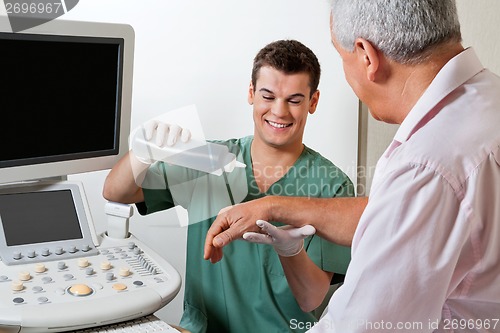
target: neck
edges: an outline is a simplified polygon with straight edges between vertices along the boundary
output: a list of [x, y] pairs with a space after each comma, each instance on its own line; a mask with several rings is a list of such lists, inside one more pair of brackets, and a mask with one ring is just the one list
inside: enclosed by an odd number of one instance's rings
[[420, 64], [412, 65], [406, 65], [388, 61], [390, 68], [390, 72], [393, 73], [382, 87], [386, 93], [385, 99], [379, 99], [380, 102], [376, 110], [391, 110], [390, 114], [385, 119], [383, 115], [379, 118], [385, 122], [401, 124], [411, 110], [427, 89], [438, 73], [446, 64], [451, 59], [464, 50], [461, 44], [455, 44], [451, 45], [447, 44], [440, 47], [435, 50], [428, 60]]
[[264, 142], [255, 136], [251, 146], [251, 153], [253, 164], [257, 164], [274, 167], [291, 167], [302, 153], [304, 146], [301, 142], [294, 145], [282, 147], [272, 146]]
[[292, 147], [273, 147], [255, 137], [252, 143], [251, 150], [253, 172], [255, 180], [260, 192], [264, 193], [276, 182], [284, 176], [294, 164], [304, 149], [304, 145], [300, 142]]

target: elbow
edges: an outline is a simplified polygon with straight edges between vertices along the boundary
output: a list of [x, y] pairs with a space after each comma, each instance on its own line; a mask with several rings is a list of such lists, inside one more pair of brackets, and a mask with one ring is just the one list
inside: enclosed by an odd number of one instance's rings
[[104, 198], [105, 199], [112, 202], [127, 203], [116, 188], [113, 184], [112, 182], [111, 182], [107, 179], [104, 183], [102, 194]]
[[323, 298], [317, 297], [310, 297], [312, 298], [307, 298], [303, 300], [298, 301], [298, 304], [300, 308], [303, 312], [310, 312], [315, 310], [322, 304], [323, 300]]
[[320, 304], [314, 305], [312, 303], [310, 304], [299, 304], [301, 310], [306, 313], [314, 311], [317, 307], [318, 308]]
[[115, 202], [118, 200], [115, 200], [115, 194], [113, 190], [113, 187], [107, 182], [105, 182], [103, 188], [102, 194], [105, 199], [109, 201], [113, 201]]

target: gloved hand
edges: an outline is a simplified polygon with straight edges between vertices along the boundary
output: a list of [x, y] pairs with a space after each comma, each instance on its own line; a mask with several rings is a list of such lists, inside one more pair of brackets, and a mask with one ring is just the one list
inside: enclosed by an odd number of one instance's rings
[[298, 254], [303, 248], [304, 243], [303, 239], [314, 234], [316, 230], [313, 226], [308, 225], [298, 228], [286, 225], [288, 226], [277, 227], [263, 220], [257, 220], [256, 223], [265, 233], [249, 232], [244, 233], [243, 238], [248, 241], [255, 243], [268, 244], [273, 246], [278, 255], [285, 257], [290, 257]]
[[158, 160], [162, 160], [164, 156], [160, 150], [155, 148], [162, 148], [166, 146], [170, 147], [174, 146], [179, 139], [184, 143], [188, 142], [190, 140], [191, 136], [190, 130], [174, 124], [168, 124], [154, 119], [148, 121], [133, 131], [130, 138], [130, 144], [131, 150], [137, 159], [143, 163], [150, 164]]

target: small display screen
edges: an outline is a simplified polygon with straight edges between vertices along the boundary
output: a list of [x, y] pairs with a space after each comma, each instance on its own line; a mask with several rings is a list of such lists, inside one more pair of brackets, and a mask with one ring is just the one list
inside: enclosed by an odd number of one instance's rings
[[71, 190], [60, 190], [56, 191], [46, 191], [4, 194], [0, 195], [0, 215], [4, 231], [7, 246], [13, 246], [76, 239], [82, 239], [83, 237]]

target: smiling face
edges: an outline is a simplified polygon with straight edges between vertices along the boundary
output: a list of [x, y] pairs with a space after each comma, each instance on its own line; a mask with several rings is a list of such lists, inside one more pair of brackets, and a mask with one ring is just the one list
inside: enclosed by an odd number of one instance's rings
[[249, 103], [253, 105], [253, 115], [255, 128], [254, 141], [276, 148], [291, 149], [296, 149], [301, 151], [303, 146], [302, 141], [305, 126], [308, 114], [315, 113], [319, 97], [319, 91], [311, 92], [309, 75], [303, 72], [292, 74], [286, 74], [269, 66], [263, 66], [259, 71], [255, 87], [250, 83], [248, 98]]

